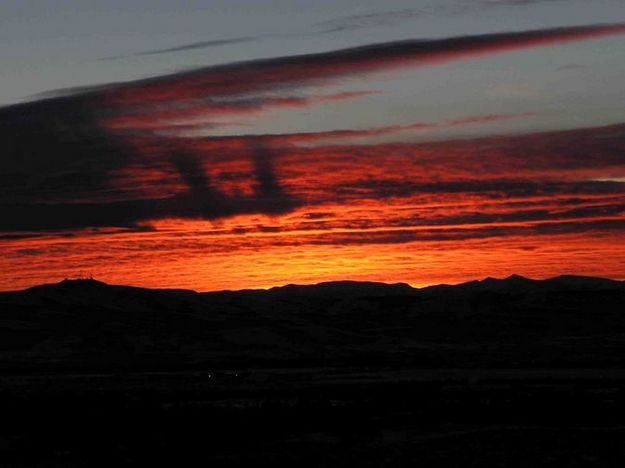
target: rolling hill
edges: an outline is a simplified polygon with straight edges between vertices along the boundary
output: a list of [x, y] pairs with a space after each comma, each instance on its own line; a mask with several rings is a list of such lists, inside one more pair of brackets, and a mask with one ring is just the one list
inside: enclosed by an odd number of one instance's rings
[[505, 279], [486, 279], [452, 286], [444, 285], [416, 289], [407, 285], [342, 281], [308, 285], [290, 285], [269, 289], [201, 293], [185, 290], [154, 290], [106, 284], [95, 280], [66, 280], [21, 291], [0, 293], [0, 369], [5, 371], [134, 369], [241, 368], [331, 366], [383, 366], [429, 368], [513, 368], [554, 367], [598, 368], [623, 366], [625, 359], [625, 283], [601, 278], [564, 276], [538, 281], [514, 275]]

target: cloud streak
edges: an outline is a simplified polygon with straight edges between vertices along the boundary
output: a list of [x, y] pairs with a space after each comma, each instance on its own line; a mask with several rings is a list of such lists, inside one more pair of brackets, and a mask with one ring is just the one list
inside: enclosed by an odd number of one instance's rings
[[209, 96], [226, 96], [319, 84], [336, 81], [342, 78], [395, 68], [427, 66], [535, 47], [548, 46], [614, 35], [625, 34], [625, 24], [612, 24], [526, 31], [522, 32], [489, 34], [430, 40], [409, 40], [370, 45], [328, 52], [258, 60], [203, 68], [129, 83], [111, 88], [106, 93], [107, 102], [111, 105], [132, 105], [169, 102], [178, 99], [191, 99]]
[[[417, 144], [339, 145], [306, 147], [269, 145], [262, 139], [248, 137], [240, 141], [208, 139], [183, 139], [185, 145], [163, 148], [161, 139], [143, 149], [147, 164], [127, 170], [126, 182], [118, 188], [123, 195], [159, 167], [170, 167], [170, 171], [157, 173], [155, 188], [160, 191], [171, 185], [171, 195], [163, 196], [156, 192], [148, 198], [90, 201], [72, 199], [76, 189], [59, 183], [48, 200], [28, 203], [7, 203], [7, 196], [15, 198], [16, 190], [7, 192], [0, 203], [0, 230], [5, 232], [71, 229], [86, 227], [137, 227], [149, 221], [168, 218], [215, 219], [253, 213], [285, 214], [305, 205], [321, 211], [327, 204], [351, 207], [367, 202], [386, 206], [389, 201], [412, 207], [442, 204], [439, 208], [422, 212], [410, 222], [413, 226], [453, 225], [471, 223], [535, 222], [557, 219], [579, 218], [570, 228], [583, 233], [591, 219], [622, 217], [625, 186], [618, 178], [625, 177], [625, 128], [624, 124], [576, 130]], [[502, 212], [471, 214], [476, 208], [502, 200], [519, 201], [517, 210], [511, 204]], [[398, 213], [390, 209], [382, 215], [368, 216], [368, 221], [389, 227]], [[452, 212], [445, 204], [465, 199], [477, 204], [467, 212]], [[220, 185], [242, 182], [241, 190], [227, 194]], [[208, 152], [222, 155], [207, 166], [201, 155]], [[611, 180], [599, 180], [608, 174]]]
[[166, 54], [174, 52], [182, 52], [192, 50], [212, 48], [269, 39], [283, 39], [287, 38], [319, 36], [323, 35], [390, 25], [424, 15], [424, 11], [415, 9], [402, 9], [398, 10], [381, 11], [344, 16], [330, 20], [322, 21], [315, 23], [313, 31], [275, 34], [261, 34], [253, 36], [245, 36], [230, 38], [199, 41], [183, 44], [176, 46], [149, 50], [131, 54], [108, 57], [105, 59], [114, 59], [143, 56]]
[[424, 16], [427, 12], [422, 9], [401, 9], [399, 10], [391, 10], [357, 14], [345, 16], [320, 22], [315, 25], [319, 30], [311, 34], [329, 34], [339, 32], [351, 31], [375, 27], [387, 26]]
[[[408, 40], [314, 54], [259, 60], [204, 68], [22, 104], [0, 108], [0, 135], [10, 156], [0, 163], [0, 179], [6, 182], [0, 193], [0, 229], [7, 232], [73, 229], [84, 227], [136, 227], [150, 221], [175, 217], [214, 220], [255, 213], [273, 216], [290, 212], [305, 204], [319, 204], [332, 197], [349, 202], [358, 196], [373, 199], [383, 196], [357, 184], [368, 173], [378, 187], [386, 175], [383, 168], [396, 167], [413, 178], [482, 178], [504, 179], [512, 174], [523, 179], [538, 176], [544, 179], [622, 177], [622, 128], [581, 130], [567, 135], [514, 137], [481, 141], [484, 149], [479, 153], [472, 142], [423, 145], [350, 145], [350, 140], [409, 131], [470, 125], [534, 115], [487, 115], [455, 119], [440, 123], [420, 122], [366, 129], [346, 129], [324, 132], [277, 135], [240, 135], [232, 137], [192, 137], [182, 132], [180, 126], [192, 129], [223, 125], [218, 117], [257, 114], [273, 109], [296, 108], [367, 98], [376, 92], [360, 91], [317, 95], [301, 93], [310, 85], [333, 83], [349, 77], [396, 68], [427, 66], [517, 50], [625, 33], [625, 25], [600, 25], [426, 40]], [[193, 119], [206, 117], [207, 121], [195, 128]], [[340, 144], [329, 145], [326, 140], [338, 140]], [[299, 147], [314, 143], [315, 147]]]
[[155, 49], [129, 54], [107, 57], [108, 60], [123, 58], [156, 55], [202, 49], [206, 49], [269, 39], [281, 39], [297, 37], [311, 37], [389, 26], [438, 13], [460, 13], [486, 7], [517, 6], [525, 6], [543, 3], [561, 2], [563, 0], [482, 0], [476, 2], [472, 0], [464, 4], [433, 6], [415, 9], [407, 8], [395, 10], [387, 10], [347, 15], [315, 23], [312, 31], [304, 32], [273, 34], [261, 34], [253, 36], [245, 36], [221, 39], [215, 39], [192, 42], [175, 46]]

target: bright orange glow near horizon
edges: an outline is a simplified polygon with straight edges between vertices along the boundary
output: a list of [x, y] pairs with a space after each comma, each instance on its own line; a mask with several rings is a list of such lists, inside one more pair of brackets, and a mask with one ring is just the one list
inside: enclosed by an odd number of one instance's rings
[[[569, 274], [625, 279], [625, 126], [612, 108], [577, 100], [577, 114], [567, 106], [570, 95], [551, 97], [536, 84], [558, 80], [573, 91], [581, 83], [602, 100], [605, 83], [568, 75], [570, 66], [547, 73], [526, 54], [520, 64], [537, 89], [533, 91], [519, 83], [484, 89], [472, 82], [482, 100], [467, 97], [471, 79], [437, 91], [440, 103], [453, 93], [463, 105], [415, 105], [429, 100], [412, 89], [419, 87], [407, 70], [454, 66], [460, 75], [466, 62], [475, 62], [466, 75], [489, 77], [510, 74], [496, 59], [523, 50], [531, 53], [575, 42], [616, 40], [625, 33], [625, 25], [616, 24], [392, 42], [314, 54], [254, 60], [204, 68], [93, 89], [0, 108], [0, 128], [8, 149], [0, 167], [0, 290], [11, 290], [88, 274], [105, 282], [157, 288], [183, 288], [201, 291], [256, 288], [337, 280], [405, 282], [417, 287], [518, 274], [536, 279]], [[369, 74], [391, 71], [398, 76], [370, 79]], [[575, 56], [575, 49], [565, 50], [566, 61]], [[422, 81], [436, 91], [431, 76]]]
[[[625, 256], [621, 233], [564, 234], [541, 236], [512, 236], [462, 240], [377, 243], [375, 236], [391, 236], [400, 229], [360, 230], [341, 229], [282, 232], [255, 232], [244, 235], [226, 234], [233, 226], [252, 225], [259, 222], [280, 226], [278, 219], [251, 218], [232, 221], [231, 225], [215, 226], [207, 222], [170, 221], [162, 223], [157, 232], [133, 233], [118, 233], [76, 236], [70, 239], [35, 238], [10, 242], [0, 265], [7, 278], [13, 276], [19, 281], [2, 283], [2, 290], [19, 289], [42, 283], [59, 281], [65, 278], [92, 275], [97, 279], [109, 283], [155, 288], [179, 288], [207, 291], [229, 289], [266, 288], [292, 283], [307, 284], [336, 280], [404, 282], [416, 287], [445, 283], [452, 284], [492, 276], [501, 278], [518, 273], [538, 280], [563, 274], [598, 276], [625, 279], [625, 267]], [[335, 242], [327, 236], [352, 237], [355, 243]], [[24, 256], [32, 259], [25, 267]], [[481, 227], [471, 225], [467, 230]]]

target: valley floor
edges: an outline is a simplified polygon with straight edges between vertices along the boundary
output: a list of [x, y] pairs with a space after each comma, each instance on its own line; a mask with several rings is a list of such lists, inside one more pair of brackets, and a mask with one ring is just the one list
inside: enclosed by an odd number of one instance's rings
[[134, 466], [145, 463], [155, 466], [377, 466], [507, 466], [511, 467], [544, 466], [623, 466], [625, 451], [625, 370], [603, 369], [504, 369], [446, 370], [371, 368], [295, 368], [291, 369], [211, 369], [162, 372], [7, 374], [0, 377], [2, 421], [0, 425], [0, 465], [6, 467], [65, 466]]

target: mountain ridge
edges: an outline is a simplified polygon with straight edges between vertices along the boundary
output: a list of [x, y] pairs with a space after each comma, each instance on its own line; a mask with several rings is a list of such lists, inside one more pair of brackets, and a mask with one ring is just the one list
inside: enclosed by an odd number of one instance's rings
[[407, 285], [349, 281], [328, 282], [315, 285], [292, 285], [266, 290], [221, 291], [200, 293], [187, 290], [156, 290], [103, 283], [94, 279], [68, 280], [20, 291], [0, 293], [0, 370], [47, 369], [85, 369], [166, 368], [231, 366], [239, 368], [366, 365], [371, 366], [405, 366], [433, 368], [588, 367], [624, 367], [625, 359], [625, 282], [593, 277], [561, 276], [545, 280], [533, 280], [516, 276], [500, 279], [489, 278], [453, 285], [440, 285], [417, 289]]
[[135, 290], [166, 292], [192, 293], [205, 295], [229, 293], [281, 293], [290, 292], [299, 293], [303, 291], [316, 289], [338, 291], [341, 287], [350, 292], [358, 289], [365, 293], [367, 287], [377, 291], [387, 288], [391, 291], [406, 293], [431, 290], [439, 288], [465, 288], [480, 285], [481, 288], [498, 285], [515, 286], [522, 285], [567, 285], [579, 287], [602, 286], [614, 287], [625, 286], [625, 281], [602, 277], [565, 274], [543, 279], [532, 279], [515, 273], [504, 278], [486, 277], [480, 280], [472, 280], [454, 284], [443, 283], [420, 287], [416, 287], [404, 282], [390, 283], [374, 281], [342, 280], [335, 280], [306, 284], [292, 283], [266, 288], [246, 288], [237, 290], [229, 289], [209, 291], [200, 291], [183, 288], [152, 288], [132, 285], [107, 283], [93, 278], [67, 278], [55, 283], [45, 283], [18, 290], [0, 291], [0, 295], [11, 293], [20, 293], [50, 289], [55, 289], [102, 288], [108, 287]]

